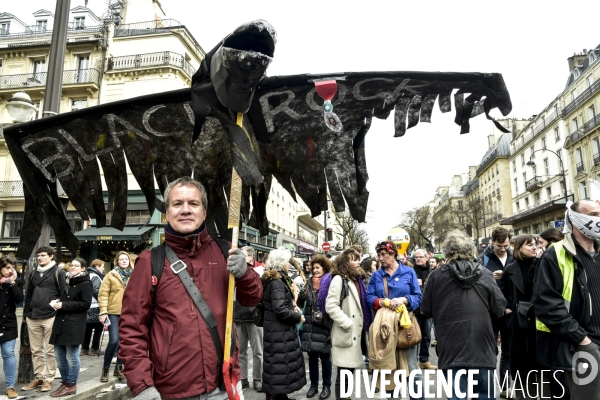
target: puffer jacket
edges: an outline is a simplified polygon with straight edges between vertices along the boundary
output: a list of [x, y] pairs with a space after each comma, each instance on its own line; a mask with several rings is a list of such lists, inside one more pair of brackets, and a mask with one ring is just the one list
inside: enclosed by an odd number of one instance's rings
[[433, 317], [436, 330], [439, 369], [460, 368], [496, 368], [497, 346], [491, 319], [501, 317], [505, 311], [506, 301], [491, 272], [475, 261], [463, 260], [453, 260], [433, 271], [429, 276], [423, 295], [421, 306], [422, 313], [428, 317]]
[[266, 270], [262, 277], [264, 314], [263, 337], [263, 392], [272, 395], [279, 395], [288, 394], [300, 389], [306, 384], [306, 378], [303, 354], [298, 341], [296, 325], [301, 321], [301, 313], [294, 312], [293, 295], [281, 273], [274, 270]]
[[89, 275], [91, 283], [92, 281], [93, 291], [92, 303], [90, 308], [99, 308], [98, 300], [97, 300], [104, 276], [104, 274], [100, 273], [96, 268], [92, 267], [87, 267], [87, 271]]
[[303, 351], [307, 352], [326, 353], [331, 353], [331, 332], [330, 328], [323, 325], [314, 324], [312, 316], [313, 311], [319, 311], [317, 301], [318, 291], [315, 292], [313, 287], [312, 280], [307, 280], [307, 297], [304, 310], [305, 321], [303, 325], [301, 346]]
[[116, 268], [107, 273], [102, 282], [98, 296], [98, 303], [100, 310], [100, 315], [104, 314], [117, 315], [121, 314], [124, 291], [125, 291], [125, 286], [121, 277], [117, 270], [118, 266]]
[[[211, 392], [218, 386], [218, 358], [208, 327], [179, 278], [172, 270], [166, 257], [161, 277], [156, 288], [156, 302], [153, 308], [154, 290], [151, 277], [151, 251], [143, 251], [136, 261], [136, 266], [130, 278], [124, 295], [122, 312], [119, 320], [120, 347], [118, 355], [125, 365], [124, 373], [133, 396], [153, 385], [164, 399], [179, 399]], [[202, 294], [215, 318], [220, 338], [224, 341], [225, 333], [229, 274], [227, 270], [227, 262], [218, 244], [210, 237], [205, 228], [196, 234], [181, 237], [171, 232], [173, 228], [165, 227], [165, 240], [177, 255], [187, 266], [187, 271]], [[249, 270], [240, 278], [236, 278], [236, 299], [243, 306], [257, 306], [262, 296], [262, 288], [258, 274]], [[236, 343], [233, 359], [233, 369], [237, 376], [241, 376], [238, 359], [239, 350]]]
[[46, 319], [56, 316], [56, 310], [49, 305], [50, 301], [60, 298], [60, 290], [65, 286], [65, 279], [66, 273], [62, 269], [58, 269], [57, 265], [52, 261], [55, 264], [41, 275], [37, 270], [32, 271], [29, 283], [26, 290], [23, 314], [26, 317], [33, 319]]
[[57, 312], [54, 322], [50, 339], [50, 343], [54, 345], [78, 345], [83, 343], [86, 327], [87, 311], [90, 307], [92, 299], [93, 287], [88, 273], [84, 275], [69, 279], [69, 284], [64, 287], [61, 292], [60, 299], [62, 306]]

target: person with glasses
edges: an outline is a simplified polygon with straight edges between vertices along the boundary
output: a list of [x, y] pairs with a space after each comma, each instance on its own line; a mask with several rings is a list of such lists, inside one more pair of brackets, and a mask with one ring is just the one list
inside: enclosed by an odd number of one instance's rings
[[57, 312], [53, 325], [50, 343], [54, 346], [57, 366], [61, 374], [61, 386], [49, 395], [53, 397], [60, 397], [74, 394], [78, 391], [76, 386], [80, 370], [79, 346], [84, 340], [87, 318], [87, 312], [92, 302], [93, 288], [89, 275], [86, 270], [87, 262], [81, 258], [75, 258], [70, 264], [70, 270], [66, 275], [66, 285], [62, 288], [59, 299], [52, 299], [50, 304]]
[[[419, 346], [419, 368], [424, 369], [436, 369], [438, 368], [429, 361], [429, 349], [431, 342], [431, 334], [433, 319], [425, 316], [421, 312], [419, 308], [416, 308], [415, 315], [417, 320], [422, 334], [422, 340]], [[426, 250], [422, 249], [415, 250], [414, 258], [415, 264], [413, 267], [417, 276], [419, 286], [423, 292], [423, 290], [427, 279], [431, 271], [428, 264], [429, 256]]]
[[15, 389], [16, 375], [16, 360], [14, 352], [15, 343], [18, 336], [18, 326], [16, 312], [16, 304], [22, 302], [24, 297], [23, 292], [15, 282], [17, 278], [17, 273], [15, 269], [16, 259], [11, 256], [4, 256], [0, 258], [0, 309], [2, 332], [2, 336], [0, 336], [0, 347], [3, 360], [3, 366], [6, 382], [7, 389], [6, 394], [9, 399], [13, 399], [18, 397], [18, 393]]
[[54, 259], [54, 249], [49, 246], [42, 246], [37, 249], [37, 265], [31, 272], [25, 295], [23, 314], [27, 324], [33, 366], [35, 377], [30, 383], [22, 387], [22, 390], [27, 391], [39, 388], [41, 392], [51, 391], [56, 371], [56, 362], [54, 354], [54, 346], [50, 343], [50, 339], [57, 310], [49, 305], [49, 299], [55, 299], [59, 298], [65, 283], [66, 272], [59, 268]]
[[[501, 289], [501, 280], [505, 266], [509, 265], [514, 262], [513, 253], [510, 247], [511, 234], [506, 228], [500, 227], [496, 227], [492, 232], [492, 244], [478, 258], [478, 262], [493, 273], [494, 277]], [[510, 320], [513, 316], [507, 314], [495, 322], [496, 337], [500, 332], [501, 344], [500, 371], [500, 380], [509, 375], [510, 361]], [[500, 397], [505, 398], [510, 398], [510, 392], [507, 390], [500, 393]]]

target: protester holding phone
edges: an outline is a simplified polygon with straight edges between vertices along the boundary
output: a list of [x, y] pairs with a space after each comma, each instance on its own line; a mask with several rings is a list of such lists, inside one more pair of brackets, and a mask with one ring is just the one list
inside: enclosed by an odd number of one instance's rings
[[15, 343], [18, 336], [18, 327], [16, 313], [16, 304], [22, 302], [24, 297], [23, 292], [15, 282], [17, 275], [15, 270], [16, 260], [13, 256], [4, 256], [0, 258], [0, 283], [1, 287], [0, 294], [0, 314], [2, 317], [0, 321], [3, 328], [3, 332], [0, 336], [0, 348], [3, 360], [3, 366], [6, 382], [7, 389], [6, 394], [9, 399], [13, 399], [19, 396], [15, 389], [16, 375], [16, 360], [14, 352]]

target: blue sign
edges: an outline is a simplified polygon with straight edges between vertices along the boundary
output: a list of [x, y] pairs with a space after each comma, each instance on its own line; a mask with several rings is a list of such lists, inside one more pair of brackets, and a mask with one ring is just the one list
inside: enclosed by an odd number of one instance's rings
[[558, 229], [562, 229], [564, 226], [564, 220], [562, 221], [554, 221], [554, 227]]

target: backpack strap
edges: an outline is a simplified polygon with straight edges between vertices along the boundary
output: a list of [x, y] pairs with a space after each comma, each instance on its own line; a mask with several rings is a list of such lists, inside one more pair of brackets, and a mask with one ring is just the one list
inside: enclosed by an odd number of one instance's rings
[[488, 257], [485, 253], [483, 256], [483, 264], [486, 268], [489, 262], [489, 255]]

